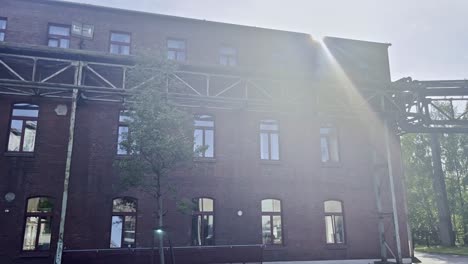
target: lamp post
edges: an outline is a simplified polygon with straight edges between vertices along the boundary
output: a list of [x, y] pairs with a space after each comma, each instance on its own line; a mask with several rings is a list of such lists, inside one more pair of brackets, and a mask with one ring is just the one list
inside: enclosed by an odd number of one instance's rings
[[[153, 231], [155, 232], [155, 233], [163, 237], [165, 233], [166, 235], [168, 240], [170, 252], [171, 254], [171, 264], [175, 264], [175, 259], [172, 244], [169, 233], [162, 228], [163, 227], [159, 227]], [[152, 264], [154, 264], [154, 232], [153, 234], [153, 244], [152, 260]], [[166, 263], [162, 263], [160, 264], [164, 264]]]

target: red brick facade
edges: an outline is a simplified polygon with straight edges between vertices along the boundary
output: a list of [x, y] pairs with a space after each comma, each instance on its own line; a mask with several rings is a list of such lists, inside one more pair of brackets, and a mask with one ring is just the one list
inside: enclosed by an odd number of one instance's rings
[[[215, 245], [253, 245], [262, 243], [261, 214], [261, 199], [275, 198], [282, 200], [283, 245], [263, 249], [263, 260], [379, 259], [378, 217], [375, 199], [373, 176], [376, 172], [372, 164], [373, 147], [382, 152], [383, 134], [372, 135], [369, 121], [364, 117], [335, 117], [325, 119], [337, 127], [341, 162], [333, 166], [322, 165], [320, 153], [320, 127], [324, 120], [312, 110], [284, 112], [259, 112], [240, 109], [214, 109], [202, 107], [192, 111], [215, 116], [215, 159], [205, 162], [197, 162], [193, 170], [175, 172], [172, 178], [178, 190], [175, 198], [167, 199], [165, 207], [169, 209], [165, 218], [175, 247], [190, 246], [191, 215], [181, 214], [176, 208], [174, 201], [181, 198], [210, 197], [215, 200]], [[17, 260], [13, 263], [52, 263], [57, 240], [68, 134], [70, 104], [69, 100], [0, 95], [0, 260]], [[0, 0], [0, 16], [8, 19], [5, 42], [33, 45], [47, 45], [47, 24], [54, 23], [70, 25], [73, 20], [93, 24], [95, 28], [94, 40], [85, 40], [83, 49], [101, 52], [109, 52], [109, 31], [116, 30], [132, 33], [131, 52], [159, 50], [168, 37], [184, 38], [187, 44], [187, 64], [214, 67], [218, 62], [217, 52], [220, 45], [227, 43], [238, 48], [239, 71], [267, 71], [278, 66], [273, 55], [280, 49], [288, 60], [279, 66], [301, 69], [304, 73], [315, 72], [316, 59], [315, 44], [308, 35], [112, 9], [49, 1]], [[154, 215], [155, 201], [140, 193], [118, 193], [115, 189], [117, 179], [112, 165], [116, 157], [119, 104], [95, 102], [83, 100], [78, 105], [71, 172], [70, 193], [65, 230], [65, 249], [109, 249], [112, 199], [124, 195], [132, 196], [138, 199], [136, 247], [147, 248], [151, 246], [151, 232], [156, 221]], [[55, 198], [51, 251], [36, 254], [21, 252], [26, 198], [34, 196], [49, 196]], [[40, 106], [34, 155], [13, 155], [6, 152], [12, 103], [30, 102]], [[343, 201], [346, 243], [338, 246], [326, 244], [323, 201], [331, 199]], [[279, 120], [280, 162], [261, 161], [259, 150], [259, 122], [262, 118]], [[397, 200], [399, 206], [400, 232], [404, 257], [409, 255], [400, 161], [399, 140], [395, 137], [392, 151], [395, 160]], [[389, 81], [387, 45], [362, 42], [362, 48], [373, 49], [376, 55], [370, 58], [378, 68], [372, 69], [382, 82]], [[394, 247], [392, 220], [386, 217], [386, 236], [390, 245]], [[384, 212], [392, 212], [388, 188], [382, 191]], [[58, 116], [54, 110], [59, 104], [68, 105], [67, 116]], [[348, 73], [359, 78], [359, 68], [351, 59]], [[16, 193], [16, 199], [9, 203], [2, 197], [9, 192]], [[72, 37], [70, 48], [77, 49], [80, 41]], [[180, 260], [190, 262], [190, 256], [184, 255], [179, 247]], [[126, 254], [124, 258], [118, 258], [113, 260], [138, 262]], [[74, 263], [72, 258], [65, 253], [65, 260]]]

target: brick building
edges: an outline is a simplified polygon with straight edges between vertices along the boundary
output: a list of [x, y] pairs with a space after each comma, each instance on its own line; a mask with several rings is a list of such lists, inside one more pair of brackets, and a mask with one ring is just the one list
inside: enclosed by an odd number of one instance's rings
[[[118, 179], [112, 163], [126, 154], [118, 146], [119, 136], [125, 129], [124, 118], [121, 114], [122, 91], [126, 89], [125, 72], [138, 54], [164, 55], [179, 66], [170, 80], [178, 85], [176, 91], [167, 86], [168, 98], [194, 113], [196, 144], [209, 147], [195, 162], [194, 170], [175, 173], [172, 178], [178, 190], [176, 196], [165, 201], [167, 227], [178, 263], [336, 260], [379, 259], [381, 255], [379, 240], [379, 218], [385, 229], [382, 234], [392, 252], [397, 252], [392, 215], [392, 205], [382, 124], [375, 106], [381, 103], [363, 100], [385, 89], [390, 82], [387, 44], [327, 37], [322, 45], [306, 34], [251, 27], [51, 0], [0, 0], [0, 194], [0, 259], [2, 263], [52, 263], [57, 246], [69, 133], [72, 89], [79, 89], [74, 135], [64, 240], [64, 263], [148, 263], [155, 220], [154, 214], [155, 202], [144, 194], [130, 191], [120, 194], [114, 187]], [[409, 257], [408, 238], [398, 136], [392, 136], [390, 146], [402, 255]], [[191, 199], [200, 206], [192, 213], [181, 213], [176, 208], [176, 200]]]

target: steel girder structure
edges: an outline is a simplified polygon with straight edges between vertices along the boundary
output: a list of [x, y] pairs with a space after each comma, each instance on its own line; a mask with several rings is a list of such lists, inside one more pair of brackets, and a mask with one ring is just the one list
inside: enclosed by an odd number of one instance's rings
[[468, 133], [468, 80], [417, 81], [410, 78], [404, 78], [393, 83], [394, 96], [393, 96], [395, 104], [398, 108], [399, 115], [398, 124], [402, 132], [409, 133]]
[[[73, 89], [79, 89], [79, 99], [113, 102], [123, 102], [128, 95], [136, 91], [142, 86], [151, 85], [153, 80], [162, 76], [158, 69], [148, 68], [136, 68], [134, 57], [90, 54], [83, 56], [70, 56], [74, 51], [54, 51], [53, 56], [47, 56], [49, 48], [37, 48], [41, 52], [36, 53], [35, 49], [27, 54], [16, 50], [4, 52], [0, 45], [0, 94], [20, 96], [32, 96], [71, 99]], [[272, 105], [295, 103], [299, 97], [289, 92], [292, 89], [286, 89], [286, 82], [263, 76], [259, 77], [243, 73], [221, 72], [205, 68], [182, 65], [175, 71], [165, 74], [165, 84], [158, 88], [175, 103], [185, 106], [205, 106], [225, 108], [254, 107], [267, 108]], [[138, 81], [130, 77], [134, 69], [140, 72]], [[288, 87], [292, 86], [289, 81]]]

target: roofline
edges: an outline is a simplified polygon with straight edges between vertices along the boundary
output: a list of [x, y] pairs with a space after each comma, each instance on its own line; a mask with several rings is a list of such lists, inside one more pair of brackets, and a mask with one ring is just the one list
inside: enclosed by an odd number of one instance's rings
[[327, 39], [334, 40], [332, 39], [339, 40], [354, 42], [358, 42], [370, 44], [375, 45], [379, 45], [389, 47], [393, 44], [389, 43], [379, 42], [363, 40], [353, 39], [337, 37], [330, 36], [326, 36], [325, 38], [324, 36], [324, 41]]
[[91, 4], [74, 2], [62, 0], [15, 0], [17, 1], [21, 1], [37, 3], [52, 4], [71, 6], [86, 8], [97, 9], [116, 12], [131, 13], [135, 14], [155, 17], [159, 17], [171, 19], [183, 20], [192, 22], [205, 23], [216, 24], [220, 25], [237, 27], [254, 30], [262, 30], [281, 33], [297, 35], [307, 36], [313, 39], [311, 35], [307, 33], [292, 31], [253, 26], [230, 23], [224, 22], [212, 21], [208, 20], [185, 17], [156, 13], [141, 11], [120, 8], [104, 6]]

